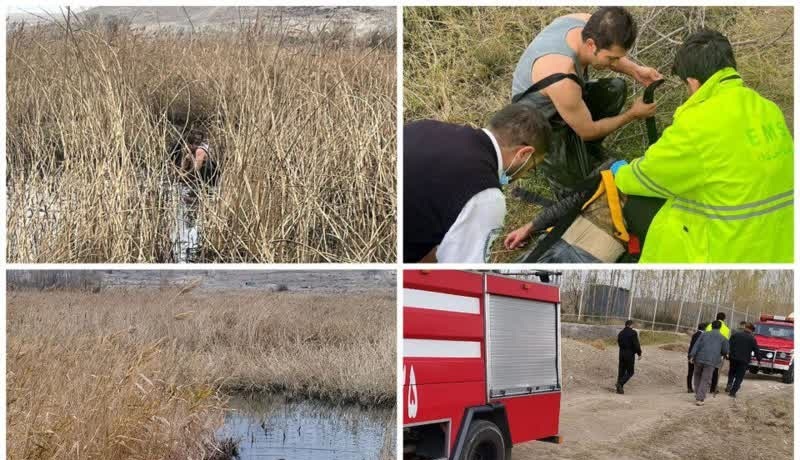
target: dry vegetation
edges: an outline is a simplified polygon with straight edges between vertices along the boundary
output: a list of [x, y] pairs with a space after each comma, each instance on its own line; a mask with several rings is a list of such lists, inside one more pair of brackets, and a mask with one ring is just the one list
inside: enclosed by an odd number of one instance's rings
[[[591, 7], [564, 8], [554, 7], [409, 7], [404, 9], [404, 118], [406, 122], [426, 118], [483, 126], [492, 114], [510, 101], [511, 76], [518, 59], [536, 34], [558, 16], [576, 12], [591, 12]], [[670, 123], [673, 111], [687, 98], [683, 84], [670, 74], [671, 65], [677, 48], [684, 36], [704, 26], [716, 29], [727, 35], [735, 47], [738, 69], [747, 84], [780, 106], [790, 127], [793, 121], [793, 9], [789, 7], [750, 8], [718, 7], [631, 7], [639, 27], [639, 37], [630, 55], [640, 63], [658, 68], [669, 80], [656, 94], [659, 107], [657, 118], [660, 130]], [[645, 123], [631, 123], [608, 137], [605, 145], [620, 157], [630, 158], [640, 156], [646, 148]], [[505, 230], [512, 230], [529, 221], [540, 207], [514, 197], [513, 186], [506, 189], [508, 211]], [[519, 187], [549, 196], [549, 191], [543, 177], [534, 175], [519, 181]], [[508, 252], [502, 246], [500, 237], [494, 246], [493, 261], [502, 262], [512, 261], [521, 255], [520, 250]], [[640, 94], [642, 88], [629, 79], [631, 98]], [[601, 72], [589, 73], [592, 78], [607, 76]]]
[[146, 33], [123, 24], [83, 23], [73, 16], [70, 23], [11, 27], [7, 34], [8, 259], [15, 262], [160, 262], [173, 260], [171, 241], [176, 212], [175, 174], [167, 148], [184, 132], [196, 126], [208, 130], [210, 145], [223, 173], [218, 189], [201, 191], [198, 212], [202, 230], [200, 262], [387, 262], [395, 259], [395, 56], [393, 36], [376, 34], [359, 41], [332, 40], [332, 31], [291, 33], [272, 23], [253, 22], [229, 33]]
[[[13, 291], [8, 294], [7, 410], [8, 456], [12, 459], [96, 458], [109, 459], [200, 459], [215, 447], [214, 432], [221, 424], [227, 395], [255, 391], [279, 391], [297, 397], [308, 397], [373, 406], [394, 406], [395, 395], [395, 307], [393, 295], [381, 292], [354, 295], [248, 294], [233, 292], [185, 292], [172, 290], [104, 290], [97, 294], [77, 291]], [[394, 418], [385, 432], [394, 437]], [[391, 451], [392, 441], [387, 441], [385, 452]]]

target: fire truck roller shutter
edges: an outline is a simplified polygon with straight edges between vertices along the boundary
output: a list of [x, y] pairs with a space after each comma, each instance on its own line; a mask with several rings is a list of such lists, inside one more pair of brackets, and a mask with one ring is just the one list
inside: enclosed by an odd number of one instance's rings
[[487, 298], [486, 318], [487, 322], [487, 370], [489, 399], [543, 392], [556, 391], [560, 389], [558, 337], [558, 304], [489, 294]]

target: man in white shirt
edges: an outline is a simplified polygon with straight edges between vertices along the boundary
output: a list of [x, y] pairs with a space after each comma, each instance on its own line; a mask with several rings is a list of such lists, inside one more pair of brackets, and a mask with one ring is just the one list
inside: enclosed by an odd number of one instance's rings
[[487, 128], [481, 129], [429, 120], [424, 120], [407, 124], [404, 128], [403, 170], [404, 178], [404, 251], [403, 258], [405, 262], [482, 263], [488, 261], [489, 247], [502, 228], [505, 215], [505, 200], [501, 187], [523, 176], [542, 161], [550, 141], [551, 130], [548, 123], [537, 109], [521, 104], [510, 104], [492, 116]]

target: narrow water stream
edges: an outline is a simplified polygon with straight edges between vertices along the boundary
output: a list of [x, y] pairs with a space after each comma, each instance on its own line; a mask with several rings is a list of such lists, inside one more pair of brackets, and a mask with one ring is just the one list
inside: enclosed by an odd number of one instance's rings
[[199, 204], [197, 195], [195, 190], [188, 186], [183, 184], [177, 184], [175, 192], [177, 195], [177, 205], [176, 220], [172, 238], [173, 242], [173, 256], [176, 263], [190, 263], [196, 260], [197, 254], [199, 251], [199, 228], [197, 216]]
[[281, 398], [268, 397], [240, 398], [230, 401], [231, 412], [226, 415], [224, 426], [217, 432], [220, 439], [231, 438], [239, 443], [238, 451], [240, 460], [379, 460], [386, 436], [394, 436], [394, 430], [386, 428], [395, 425], [390, 410], [367, 410], [351, 407], [338, 407], [309, 402], [287, 402]]

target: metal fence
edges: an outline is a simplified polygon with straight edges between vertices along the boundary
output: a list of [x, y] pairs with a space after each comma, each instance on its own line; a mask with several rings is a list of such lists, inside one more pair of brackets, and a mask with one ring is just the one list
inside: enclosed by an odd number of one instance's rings
[[726, 314], [725, 322], [729, 325], [735, 325], [742, 321], [756, 322], [762, 314], [791, 314], [790, 305], [777, 309], [763, 310], [757, 305], [744, 305], [740, 308], [718, 303], [660, 300], [656, 298], [641, 298], [631, 296], [627, 289], [602, 286], [603, 289], [587, 289], [582, 298], [578, 295], [577, 303], [571, 301], [570, 296], [562, 297], [562, 319], [567, 321], [602, 324], [622, 324], [629, 319], [636, 321], [640, 328], [655, 330], [668, 330], [678, 332], [690, 332], [696, 329], [699, 323], [713, 321], [720, 311]]

